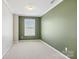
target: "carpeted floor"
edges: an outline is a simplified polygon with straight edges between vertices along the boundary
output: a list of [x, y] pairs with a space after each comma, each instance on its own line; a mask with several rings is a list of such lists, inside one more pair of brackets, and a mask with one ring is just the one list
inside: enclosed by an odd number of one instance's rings
[[20, 42], [13, 45], [13, 46], [3, 58], [4, 59], [68, 59], [66, 58], [55, 51], [49, 47], [44, 44], [41, 40], [27, 40], [25, 41], [20, 41]]

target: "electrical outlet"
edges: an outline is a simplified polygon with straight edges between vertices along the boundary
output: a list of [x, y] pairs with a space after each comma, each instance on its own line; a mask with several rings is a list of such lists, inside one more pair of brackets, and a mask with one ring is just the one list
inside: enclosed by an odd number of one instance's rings
[[69, 51], [68, 50], [67, 46], [66, 48], [65, 46], [65, 52]]
[[74, 51], [73, 50], [69, 50], [66, 46], [64, 50], [65, 51], [62, 51], [64, 54], [71, 58], [72, 57], [74, 56]]

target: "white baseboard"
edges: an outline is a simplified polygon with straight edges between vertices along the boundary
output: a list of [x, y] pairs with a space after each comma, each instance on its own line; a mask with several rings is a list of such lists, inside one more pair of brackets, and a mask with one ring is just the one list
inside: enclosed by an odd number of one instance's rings
[[56, 49], [51, 46], [45, 42], [41, 40], [41, 42], [42, 42], [47, 46], [55, 51], [66, 58], [67, 59], [71, 59]]

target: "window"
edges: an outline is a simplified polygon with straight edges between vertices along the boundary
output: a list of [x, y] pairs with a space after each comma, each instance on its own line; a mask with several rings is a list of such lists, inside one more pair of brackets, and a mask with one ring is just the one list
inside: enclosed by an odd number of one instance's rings
[[35, 36], [35, 19], [25, 19], [24, 22], [24, 36]]

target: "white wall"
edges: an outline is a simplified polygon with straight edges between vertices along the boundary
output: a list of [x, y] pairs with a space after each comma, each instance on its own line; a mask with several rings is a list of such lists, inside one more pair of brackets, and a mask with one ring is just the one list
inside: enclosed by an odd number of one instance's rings
[[13, 35], [14, 43], [17, 43], [19, 39], [19, 30], [18, 29], [19, 27], [18, 22], [19, 24], [18, 15], [13, 15]]
[[1, 3], [3, 3], [2, 6], [2, 10], [3, 8], [2, 13], [2, 19], [3, 17], [2, 22], [2, 55], [4, 56], [11, 47], [13, 42], [13, 15], [12, 14], [4, 2]]

